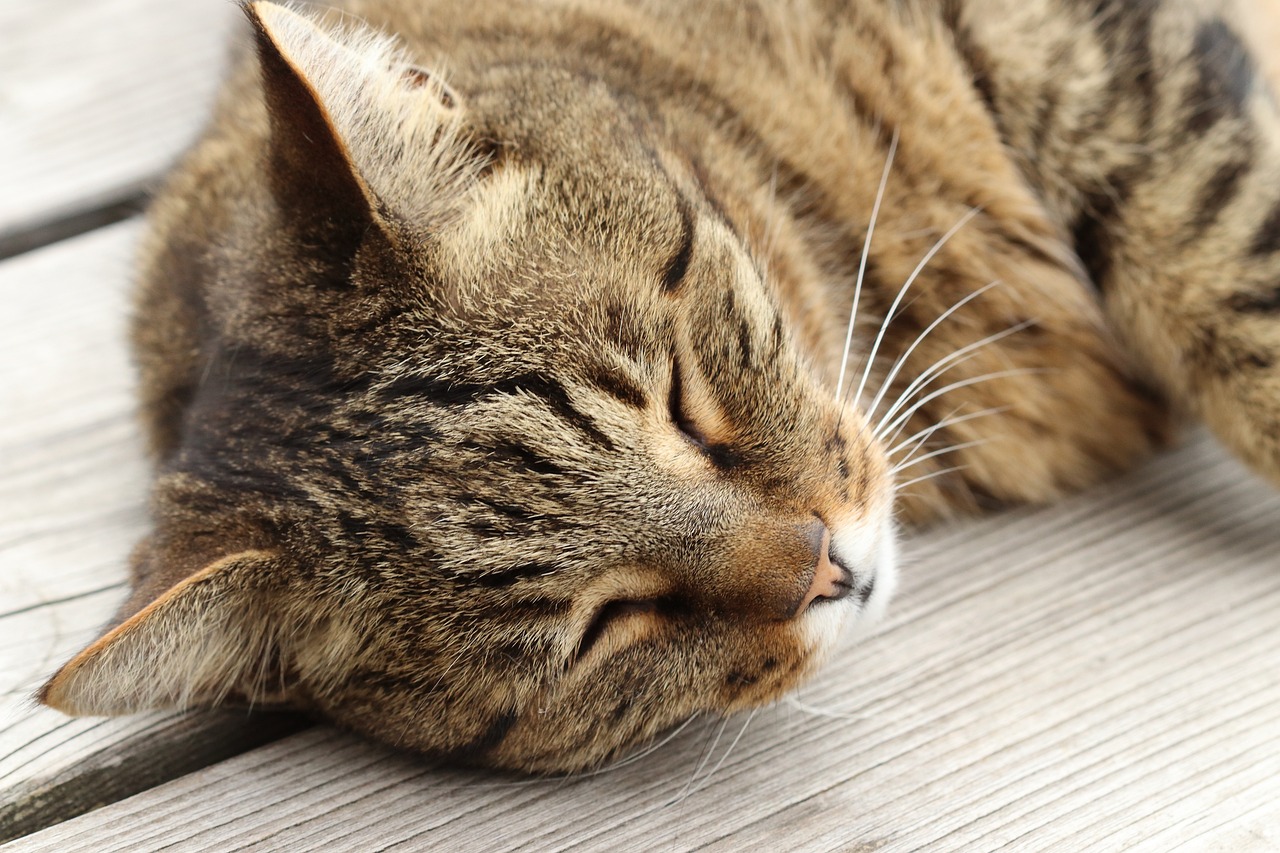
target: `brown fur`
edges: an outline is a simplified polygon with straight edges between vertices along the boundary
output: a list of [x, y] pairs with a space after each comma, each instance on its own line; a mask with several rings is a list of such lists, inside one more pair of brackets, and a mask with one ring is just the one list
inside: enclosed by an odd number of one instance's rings
[[[686, 1], [349, 0], [347, 22], [397, 35], [415, 67], [378, 66], [364, 96], [336, 89], [286, 36], [293, 24], [259, 5], [255, 54], [238, 65], [206, 133], [157, 198], [142, 261], [135, 337], [147, 423], [158, 462], [154, 534], [134, 553], [135, 588], [117, 627], [50, 680], [42, 698], [72, 713], [120, 713], [147, 706], [238, 701], [293, 704], [404, 747], [537, 772], [595, 766], [695, 713], [724, 713], [773, 700], [812, 672], [833, 640], [835, 621], [887, 595], [895, 440], [872, 432], [889, 405], [936, 362], [990, 337], [925, 390], [971, 381], [915, 410], [898, 437], [917, 435], [953, 415], [1001, 412], [940, 427], [922, 449], [978, 442], [906, 469], [898, 480], [940, 473], [896, 496], [897, 514], [911, 523], [1006, 503], [1048, 501], [1125, 468], [1167, 439], [1168, 406], [1200, 416], [1260, 471], [1280, 481], [1280, 181], [1275, 104], [1228, 24], [1203, 3], [1050, 0]], [[959, 222], [899, 305], [856, 406], [834, 398], [846, 325], [880, 175], [897, 144], [870, 252], [846, 390], [905, 279]], [[802, 604], [827, 555], [823, 531], [842, 543], [858, 595]], [[920, 341], [916, 337], [961, 299], [998, 280]], [[876, 413], [867, 406], [910, 349]]]

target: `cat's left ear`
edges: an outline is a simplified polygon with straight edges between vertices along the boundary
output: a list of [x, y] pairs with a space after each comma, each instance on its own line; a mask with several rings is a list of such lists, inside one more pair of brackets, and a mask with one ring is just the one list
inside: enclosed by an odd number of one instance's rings
[[283, 673], [296, 658], [301, 626], [292, 618], [285, 587], [289, 574], [272, 553], [244, 551], [223, 557], [182, 580], [110, 630], [64, 665], [42, 688], [36, 697], [43, 703], [71, 715], [119, 715], [150, 709], [216, 705], [226, 701], [277, 704], [287, 699]]
[[330, 222], [360, 219], [359, 211], [374, 219], [389, 213], [404, 221], [427, 224], [457, 207], [484, 160], [460, 134], [462, 107], [458, 95], [446, 86], [439, 75], [415, 65], [394, 40], [360, 25], [328, 26], [311, 17], [270, 2], [252, 2], [244, 8], [255, 30], [264, 94], [271, 121], [270, 151], [273, 189], [292, 217], [319, 217]]

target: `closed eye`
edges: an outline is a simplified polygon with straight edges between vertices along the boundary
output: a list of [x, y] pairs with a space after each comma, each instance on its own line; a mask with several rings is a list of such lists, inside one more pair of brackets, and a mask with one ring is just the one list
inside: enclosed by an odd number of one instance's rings
[[672, 372], [668, 400], [670, 417], [672, 422], [688, 440], [705, 450], [708, 445], [705, 435], [695, 426], [685, 411], [684, 403], [682, 377], [679, 362], [673, 358], [672, 363]]
[[580, 638], [574, 661], [583, 660], [591, 651], [612, 630], [630, 619], [639, 617], [656, 618], [668, 621], [688, 620], [694, 614], [690, 602], [678, 595], [665, 595], [660, 597], [644, 599], [621, 599], [609, 601], [599, 607]]
[[668, 398], [669, 414], [672, 423], [679, 429], [683, 436], [699, 449], [717, 468], [724, 470], [738, 465], [741, 461], [739, 455], [731, 445], [713, 441], [690, 419], [685, 402], [681, 370], [678, 360], [672, 359], [672, 373]]
[[575, 659], [582, 660], [600, 640], [611, 626], [626, 618], [637, 615], [656, 613], [659, 608], [659, 601], [655, 599], [647, 600], [616, 600], [607, 602], [598, 609], [580, 639]]

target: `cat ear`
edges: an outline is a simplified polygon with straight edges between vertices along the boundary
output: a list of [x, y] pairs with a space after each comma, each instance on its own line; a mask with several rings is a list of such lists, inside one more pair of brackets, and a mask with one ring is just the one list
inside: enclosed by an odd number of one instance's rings
[[279, 701], [281, 644], [288, 640], [289, 622], [278, 610], [275, 592], [282, 584], [282, 570], [269, 552], [246, 551], [221, 559], [186, 578], [100, 638], [62, 667], [36, 695], [40, 702], [71, 715], [120, 715], [148, 709], [214, 705], [229, 697], [255, 703]]
[[293, 213], [313, 214], [318, 210], [330, 220], [362, 211], [366, 221], [388, 211], [410, 221], [426, 222], [454, 208], [478, 169], [481, 160], [459, 135], [460, 107], [457, 95], [444, 85], [439, 76], [414, 65], [393, 40], [362, 27], [325, 27], [302, 13], [268, 2], [255, 2], [244, 7], [255, 29], [265, 97], [271, 121], [272, 172], [277, 194]]

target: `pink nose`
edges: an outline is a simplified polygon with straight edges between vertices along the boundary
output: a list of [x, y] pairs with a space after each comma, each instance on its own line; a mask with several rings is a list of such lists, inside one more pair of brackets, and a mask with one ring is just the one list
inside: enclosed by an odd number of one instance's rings
[[801, 601], [795, 615], [800, 615], [814, 602], [820, 600], [837, 600], [848, 596], [853, 588], [853, 577], [851, 572], [836, 559], [832, 558], [830, 551], [831, 532], [824, 527], [821, 541], [818, 549], [818, 560], [810, 587]]

